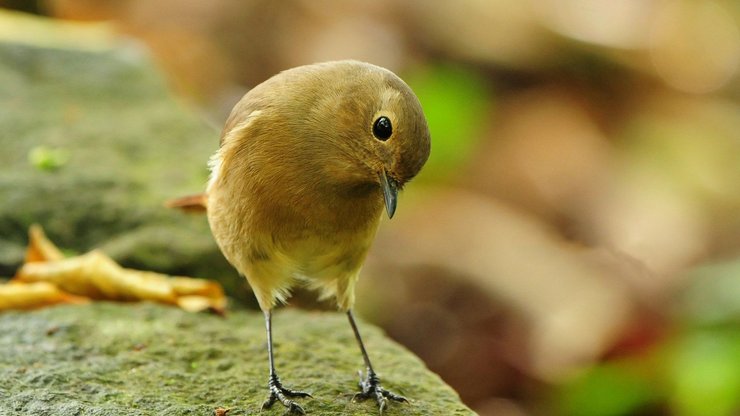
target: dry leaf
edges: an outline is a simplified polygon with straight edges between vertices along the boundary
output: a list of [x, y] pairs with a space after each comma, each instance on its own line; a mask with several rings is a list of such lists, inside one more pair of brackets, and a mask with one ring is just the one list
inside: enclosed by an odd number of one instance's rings
[[226, 302], [222, 287], [217, 283], [209, 280], [184, 277], [173, 277], [158, 273], [123, 268], [102, 252], [95, 250], [83, 255], [65, 259], [59, 249], [47, 239], [40, 227], [32, 226], [29, 232], [30, 238], [25, 264], [18, 270], [14, 280], [15, 284], [43, 282], [67, 293], [97, 299], [124, 301], [136, 301], [145, 300], [176, 305], [185, 310], [195, 312], [207, 310], [223, 314]]
[[212, 298], [201, 296], [182, 296], [177, 298], [177, 304], [180, 308], [189, 312], [195, 312], [210, 311], [223, 316], [225, 312], [226, 301], [225, 297], [219, 298]]
[[174, 290], [178, 296], [197, 295], [215, 298], [224, 296], [223, 289], [218, 283], [209, 280], [176, 276], [169, 279]]
[[36, 262], [24, 264], [17, 272], [14, 281], [19, 282], [45, 282], [50, 283], [67, 292], [73, 294], [85, 296], [95, 299], [103, 299], [107, 298], [97, 286], [91, 276], [97, 273], [105, 273], [106, 266], [111, 266], [104, 260], [100, 260], [96, 251], [87, 254], [67, 259], [45, 262]]
[[231, 409], [219, 407], [214, 410], [214, 415], [217, 416], [227, 416]]
[[26, 251], [25, 259], [25, 263], [49, 261], [61, 260], [65, 257], [60, 250], [48, 239], [40, 225], [34, 223], [29, 229], [29, 244]]
[[11, 282], [7, 284], [0, 284], [0, 311], [9, 310], [22, 310], [33, 309], [63, 303], [84, 303], [89, 301], [87, 298], [71, 295], [62, 291], [54, 285], [46, 282], [24, 283]]
[[90, 273], [89, 277], [98, 288], [103, 292], [107, 299], [130, 301], [137, 300], [146, 300], [174, 304], [176, 300], [176, 295], [166, 275], [150, 272], [122, 268], [110, 258], [97, 250], [88, 254], [94, 254], [90, 264]]

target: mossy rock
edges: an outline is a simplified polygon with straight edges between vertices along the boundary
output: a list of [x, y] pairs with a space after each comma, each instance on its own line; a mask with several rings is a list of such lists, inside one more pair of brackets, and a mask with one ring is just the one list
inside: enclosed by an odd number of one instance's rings
[[[175, 308], [146, 303], [122, 304], [101, 302], [88, 305], [55, 307], [32, 312], [12, 312], [0, 314], [0, 414], [48, 416], [85, 415], [213, 415], [216, 408], [230, 409], [228, 416], [256, 415], [267, 396], [267, 365], [263, 316], [255, 311], [234, 311], [225, 318], [210, 315], [188, 313]], [[277, 372], [286, 386], [310, 391], [314, 399], [299, 399], [305, 410], [313, 415], [377, 415], [377, 407], [373, 401], [351, 402], [351, 396], [357, 388], [358, 370], [362, 369], [362, 359], [346, 317], [340, 313], [316, 313], [285, 309], [274, 313], [273, 321]], [[474, 413], [461, 403], [456, 393], [423, 365], [419, 359], [402, 347], [386, 338], [379, 329], [360, 321], [360, 328], [373, 361], [385, 387], [409, 398], [411, 403], [391, 403], [385, 415], [470, 415]], [[284, 409], [277, 404], [261, 415], [283, 414]]]
[[223, 259], [211, 236], [204, 216], [190, 216], [164, 208], [164, 202], [171, 198], [202, 191], [207, 181], [207, 160], [218, 145], [218, 130], [204, 123], [194, 111], [173, 97], [164, 78], [156, 69], [144, 48], [132, 41], [119, 38], [99, 26], [89, 27], [0, 11], [0, 22], [6, 29], [0, 33], [0, 159], [0, 276], [11, 276], [21, 263], [29, 225], [39, 222], [58, 246], [79, 253], [99, 247], [125, 266], [218, 279], [227, 286], [228, 293], [241, 299], [252, 299], [245, 282]]

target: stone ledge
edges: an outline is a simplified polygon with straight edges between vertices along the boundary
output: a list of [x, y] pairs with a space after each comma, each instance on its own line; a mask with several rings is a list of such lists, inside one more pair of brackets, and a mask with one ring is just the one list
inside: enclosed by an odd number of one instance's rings
[[[0, 314], [0, 408], [0, 414], [24, 414], [40, 416], [93, 415], [211, 415], [219, 407], [231, 409], [228, 416], [257, 415], [262, 402], [266, 397], [267, 366], [263, 317], [258, 311], [232, 311], [225, 319], [210, 315], [187, 313], [175, 308], [145, 303], [123, 304], [101, 302], [89, 305], [55, 307], [32, 312], [13, 312]], [[307, 412], [314, 415], [376, 415], [375, 402], [352, 403], [350, 397], [357, 390], [358, 370], [362, 369], [362, 359], [345, 316], [339, 313], [321, 313], [284, 309], [276, 312], [273, 321], [278, 373], [286, 386], [311, 392], [314, 398], [299, 400]], [[385, 337], [380, 330], [366, 323], [359, 323], [369, 351], [386, 388], [409, 397], [410, 404], [391, 404], [385, 415], [470, 415], [474, 413], [461, 403], [457, 394], [410, 352]], [[283, 409], [277, 405], [262, 415], [283, 414]]]

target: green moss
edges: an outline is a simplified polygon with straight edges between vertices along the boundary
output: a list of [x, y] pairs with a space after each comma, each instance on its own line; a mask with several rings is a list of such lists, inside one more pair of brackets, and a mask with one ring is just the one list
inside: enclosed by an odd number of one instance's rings
[[[209, 315], [187, 313], [175, 308], [149, 304], [96, 303], [91, 305], [51, 308], [29, 313], [4, 313], [0, 318], [0, 412], [40, 415], [211, 415], [216, 407], [231, 408], [230, 416], [257, 414], [266, 395], [267, 368], [263, 319], [260, 313], [239, 311], [230, 313], [226, 319]], [[349, 399], [357, 387], [357, 371], [362, 369], [362, 359], [345, 316], [338, 313], [309, 313], [286, 309], [277, 312], [273, 319], [277, 366], [284, 385], [310, 391], [315, 398], [300, 401], [311, 415], [375, 415], [375, 402], [352, 403]], [[421, 361], [402, 347], [385, 338], [377, 328], [361, 323], [361, 328], [371, 355], [386, 387], [410, 398], [411, 404], [392, 404], [387, 415], [467, 415], [473, 413], [460, 402], [456, 393], [425, 368]], [[283, 414], [283, 409], [276, 407], [262, 414]]]

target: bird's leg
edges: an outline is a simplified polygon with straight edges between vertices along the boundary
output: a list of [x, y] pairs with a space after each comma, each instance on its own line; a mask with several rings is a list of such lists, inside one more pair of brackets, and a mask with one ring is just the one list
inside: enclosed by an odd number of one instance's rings
[[387, 406], [388, 400], [400, 402], [409, 402], [405, 397], [395, 394], [381, 387], [379, 378], [373, 368], [356, 324], [351, 310], [347, 310], [347, 314], [349, 321], [359, 345], [365, 364], [367, 373], [365, 378], [360, 371], [360, 385], [361, 392], [354, 395], [353, 400], [364, 400], [370, 398], [374, 398], [379, 406], [379, 411], [381, 415]]
[[293, 414], [306, 415], [302, 407], [289, 398], [295, 398], [312, 397], [309, 393], [298, 391], [294, 391], [283, 387], [276, 373], [274, 362], [272, 337], [271, 318], [271, 311], [269, 310], [264, 312], [267, 336], [267, 344], [270, 374], [269, 375], [268, 387], [270, 391], [270, 396], [263, 404], [261, 409], [270, 408], [274, 403], [278, 401], [288, 409], [286, 413]]

